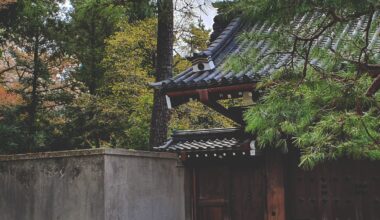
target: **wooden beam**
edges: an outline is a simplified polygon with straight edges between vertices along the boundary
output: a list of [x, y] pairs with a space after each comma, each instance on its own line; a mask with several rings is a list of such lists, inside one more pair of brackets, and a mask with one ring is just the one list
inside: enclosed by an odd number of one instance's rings
[[208, 101], [210, 102], [201, 102], [205, 105], [209, 107], [226, 117], [241, 125], [243, 125], [244, 122], [242, 118], [242, 114], [236, 114], [236, 112], [234, 111], [229, 110], [220, 104], [215, 101], [216, 102], [212, 102]]
[[266, 177], [266, 216], [265, 220], [285, 220], [285, 197], [284, 174], [284, 160], [283, 155], [279, 152], [273, 150], [265, 152]]
[[199, 95], [200, 93], [200, 91], [205, 90], [210, 94], [224, 93], [238, 91], [253, 91], [256, 85], [255, 83], [250, 83], [248, 84], [244, 84], [228, 86], [219, 87], [203, 89], [196, 89], [177, 91], [167, 92], [166, 95], [168, 95], [170, 97], [181, 97]]
[[179, 91], [173, 91], [164, 93], [170, 98], [172, 107], [174, 108], [183, 104], [187, 103], [191, 99], [197, 99], [204, 103], [211, 101], [215, 101], [230, 98], [237, 98], [242, 97], [244, 92], [252, 92], [257, 84], [254, 83], [250, 83], [248, 84], [244, 84], [228, 86], [219, 87], [203, 89], [194, 89]]

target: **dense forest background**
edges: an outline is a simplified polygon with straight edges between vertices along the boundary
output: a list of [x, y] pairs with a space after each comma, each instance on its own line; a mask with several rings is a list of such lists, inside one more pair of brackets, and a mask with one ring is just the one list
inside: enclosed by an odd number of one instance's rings
[[[13, 153], [84, 148], [117, 147], [139, 149], [148, 149], [150, 124], [153, 102], [153, 92], [149, 85], [154, 79], [157, 48], [157, 4], [147, 0], [71, 0], [71, 10], [62, 9], [62, 1], [32, 0], [20, 0], [3, 7], [0, 12], [1, 28], [0, 37], [1, 49], [0, 72], [0, 153]], [[183, 18], [187, 17], [186, 23], [175, 26], [175, 51], [173, 59], [173, 74], [177, 74], [191, 65], [184, 57], [192, 53], [206, 48], [211, 34], [194, 14], [194, 9], [203, 6], [190, 1], [191, 5], [179, 6], [177, 11]], [[231, 126], [231, 122], [197, 103], [191, 103], [172, 112], [169, 130]]]

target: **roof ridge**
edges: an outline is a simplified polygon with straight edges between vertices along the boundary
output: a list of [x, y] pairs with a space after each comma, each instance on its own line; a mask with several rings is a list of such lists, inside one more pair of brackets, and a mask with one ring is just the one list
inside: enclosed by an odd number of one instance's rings
[[228, 44], [225, 42], [231, 40], [231, 36], [237, 31], [238, 31], [241, 24], [241, 18], [239, 17], [235, 18], [229, 23], [229, 24], [216, 39], [212, 42], [211, 43], [207, 49], [201, 52], [202, 53], [213, 57]]

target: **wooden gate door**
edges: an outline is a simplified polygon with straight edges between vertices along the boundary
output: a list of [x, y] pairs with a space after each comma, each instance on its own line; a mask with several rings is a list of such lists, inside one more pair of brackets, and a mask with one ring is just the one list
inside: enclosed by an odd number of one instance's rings
[[220, 162], [216, 161], [202, 164], [193, 169], [193, 215], [195, 220], [264, 220], [264, 215], [265, 193], [263, 173], [263, 162], [259, 160], [252, 161], [248, 161]]
[[305, 171], [300, 169], [293, 165], [293, 169], [289, 174], [289, 186], [287, 198], [288, 210], [288, 219], [295, 220], [376, 220], [380, 219], [380, 162], [359, 161], [349, 160], [340, 160], [338, 161], [325, 163], [317, 167], [311, 171]]

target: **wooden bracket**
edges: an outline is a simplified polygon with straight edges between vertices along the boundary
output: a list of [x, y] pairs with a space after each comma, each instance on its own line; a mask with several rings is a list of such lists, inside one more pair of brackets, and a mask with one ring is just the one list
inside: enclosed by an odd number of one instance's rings
[[208, 92], [209, 93], [207, 89], [203, 89], [201, 90], [197, 90], [197, 91], [199, 95], [200, 101], [203, 103], [207, 103], [209, 100], [209, 96]]
[[242, 114], [231, 110], [226, 108], [217, 102], [216, 101], [214, 102], [202, 102], [202, 103], [216, 111], [226, 117], [241, 125], [244, 123], [242, 118]]
[[[242, 109], [236, 108], [226, 108], [217, 102], [218, 99], [224, 99], [222, 93], [223, 94], [236, 93], [235, 96], [238, 92], [242, 96], [246, 92], [251, 92], [255, 87], [255, 83], [251, 83], [247, 84], [235, 85], [230, 86], [210, 88], [204, 89], [197, 89], [181, 91], [168, 92], [166, 94], [168, 98], [171, 102], [171, 107], [176, 107], [187, 102], [190, 99], [198, 98], [199, 96], [199, 101], [205, 105], [209, 107], [228, 118], [241, 125], [245, 124], [244, 123], [242, 113]], [[227, 95], [230, 97], [232, 95]], [[218, 96], [222, 95], [221, 97]]]

